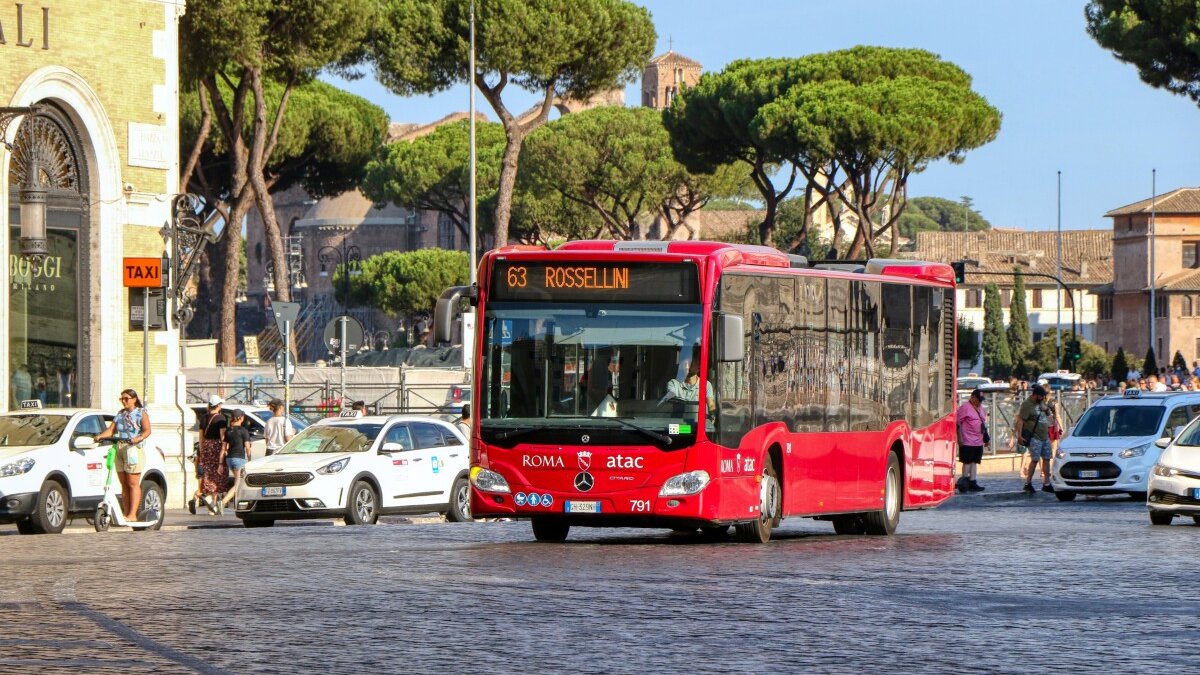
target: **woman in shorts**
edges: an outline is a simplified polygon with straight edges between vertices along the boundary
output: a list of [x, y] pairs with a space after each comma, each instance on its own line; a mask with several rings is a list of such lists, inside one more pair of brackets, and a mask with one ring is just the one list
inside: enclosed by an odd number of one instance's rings
[[145, 463], [143, 443], [151, 433], [150, 418], [136, 391], [132, 389], [127, 389], [120, 392], [119, 399], [122, 407], [108, 428], [95, 437], [99, 439], [115, 437], [117, 441], [115, 460], [115, 467], [122, 490], [121, 500], [125, 519], [131, 522], [138, 521], [137, 511], [141, 500], [141, 489], [140, 482]]

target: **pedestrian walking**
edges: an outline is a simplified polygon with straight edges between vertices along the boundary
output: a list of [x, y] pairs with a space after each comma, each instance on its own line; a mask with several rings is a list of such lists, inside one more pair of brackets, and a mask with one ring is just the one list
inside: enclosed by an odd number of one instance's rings
[[471, 435], [471, 410], [470, 403], [464, 403], [461, 410], [461, 417], [454, 422], [457, 429], [462, 433], [463, 437], [469, 440]]
[[122, 407], [117, 413], [109, 427], [98, 434], [97, 439], [116, 437], [117, 447], [115, 457], [115, 467], [122, 491], [121, 500], [125, 519], [130, 522], [136, 522], [140, 520], [137, 513], [141, 500], [141, 475], [145, 466], [144, 443], [151, 433], [150, 418], [136, 391], [131, 388], [122, 391], [118, 397]]
[[283, 402], [277, 398], [268, 403], [268, 408], [272, 413], [266, 424], [265, 437], [267, 456], [272, 455], [279, 451], [294, 435], [294, 430], [284, 410]]
[[205, 504], [212, 515], [217, 514], [218, 494], [224, 490], [227, 480], [227, 471], [223, 461], [225, 439], [228, 423], [222, 410], [223, 400], [215, 394], [210, 396], [206, 416], [200, 423], [201, 435], [200, 447], [197, 460], [199, 474], [199, 486], [188, 506], [191, 513], [196, 514], [197, 503]]
[[1051, 447], [1049, 437], [1049, 424], [1043, 404], [1048, 391], [1038, 383], [1031, 388], [1031, 394], [1021, 405], [1016, 416], [1010, 448], [1014, 446], [1018, 440], [1027, 447], [1030, 462], [1025, 474], [1024, 492], [1033, 493], [1032, 481], [1040, 461], [1042, 468], [1043, 484], [1042, 491], [1053, 492], [1050, 480]]
[[962, 464], [962, 476], [955, 485], [958, 492], [976, 492], [986, 490], [977, 481], [978, 469], [982, 459], [984, 448], [990, 441], [986, 425], [986, 413], [982, 405], [983, 395], [979, 389], [975, 389], [967, 400], [958, 408], [956, 415], [959, 449], [959, 460]]
[[224, 500], [218, 503], [218, 513], [223, 514], [225, 506], [236, 498], [237, 490], [244, 476], [246, 464], [251, 459], [249, 447], [250, 436], [244, 425], [244, 412], [240, 410], [234, 410], [230, 416], [228, 428], [225, 435], [225, 449], [223, 457], [229, 476], [233, 481], [232, 486], [228, 489]]

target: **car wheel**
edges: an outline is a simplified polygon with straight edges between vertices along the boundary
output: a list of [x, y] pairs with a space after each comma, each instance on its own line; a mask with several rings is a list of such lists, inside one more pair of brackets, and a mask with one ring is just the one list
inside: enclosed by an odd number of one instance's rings
[[1129, 492], [1128, 494], [1132, 500], [1142, 502], [1146, 502], [1147, 498], [1147, 492]]
[[531, 525], [535, 539], [540, 542], [560, 542], [565, 540], [569, 534], [570, 524], [564, 520], [552, 518], [543, 518], [535, 517], [531, 519]]
[[275, 523], [274, 519], [251, 518], [243, 518], [242, 523], [244, 528], [251, 528], [272, 527]]
[[374, 490], [368, 482], [359, 480], [355, 482], [350, 491], [347, 506], [347, 514], [344, 519], [346, 525], [369, 525], [377, 523], [378, 513], [378, 498]]
[[887, 470], [885, 476], [884, 509], [863, 514], [863, 518], [866, 534], [873, 535], [893, 535], [898, 525], [902, 504], [902, 494], [900, 463], [897, 454], [893, 452], [889, 454]]
[[781, 516], [782, 506], [782, 498], [781, 489], [771, 457], [767, 454], [762, 461], [763, 470], [760, 491], [760, 498], [759, 517], [752, 522], [735, 524], [736, 537], [738, 541], [750, 543], [765, 543], [769, 541], [773, 527], [778, 523]]
[[1193, 520], [1196, 525], [1200, 525], [1200, 516], [1192, 516]]
[[66, 489], [56, 481], [46, 481], [41, 488], [34, 513], [30, 516], [31, 530], [33, 534], [60, 534], [66, 525], [68, 514], [68, 499]]
[[451, 491], [449, 507], [446, 516], [449, 522], [468, 522], [472, 520], [471, 509], [471, 490], [469, 482], [465, 476], [458, 478], [454, 483]]
[[1076, 497], [1078, 493], [1071, 491], [1055, 490], [1054, 494], [1058, 500], [1066, 502], [1073, 501]]
[[834, 516], [832, 520], [835, 533], [841, 535], [860, 535], [865, 534], [866, 530], [864, 520], [860, 514], [851, 514], [847, 515]]
[[1174, 514], [1170, 512], [1155, 510], [1148, 511], [1152, 525], [1165, 526], [1170, 525], [1173, 519]]
[[152, 481], [143, 482], [143, 492], [141, 506], [138, 512], [140, 521], [151, 514], [154, 519], [153, 524], [147, 527], [132, 528], [136, 531], [160, 530], [165, 516], [163, 491], [159, 485]]

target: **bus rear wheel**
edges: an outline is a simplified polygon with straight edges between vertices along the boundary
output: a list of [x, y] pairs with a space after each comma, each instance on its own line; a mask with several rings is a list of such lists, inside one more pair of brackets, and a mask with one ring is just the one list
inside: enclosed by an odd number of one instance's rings
[[773, 527], [778, 523], [782, 513], [782, 494], [776, 471], [770, 456], [766, 454], [763, 459], [763, 472], [761, 477], [759, 517], [755, 520], [747, 523], [740, 523], [735, 526], [737, 540], [742, 542], [755, 543], [765, 543], [769, 541]]
[[531, 519], [531, 525], [535, 539], [540, 542], [561, 542], [565, 540], [569, 534], [570, 526], [568, 522], [559, 519], [543, 518], [536, 517]]
[[866, 534], [873, 535], [893, 535], [898, 525], [902, 503], [902, 493], [900, 463], [896, 453], [892, 452], [889, 456], [886, 475], [885, 474], [884, 508], [878, 511], [874, 511], [863, 514], [863, 518]]

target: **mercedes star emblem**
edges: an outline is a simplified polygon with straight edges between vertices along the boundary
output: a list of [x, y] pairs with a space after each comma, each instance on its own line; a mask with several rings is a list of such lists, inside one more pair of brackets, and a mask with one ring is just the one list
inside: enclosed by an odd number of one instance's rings
[[588, 444], [590, 441], [590, 435], [584, 434], [581, 438], [581, 442], [584, 444]]
[[589, 473], [585, 471], [577, 474], [574, 479], [574, 487], [581, 492], [586, 492], [591, 490], [594, 484], [594, 477]]

